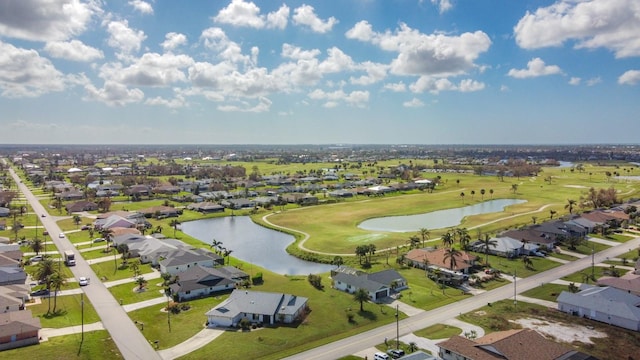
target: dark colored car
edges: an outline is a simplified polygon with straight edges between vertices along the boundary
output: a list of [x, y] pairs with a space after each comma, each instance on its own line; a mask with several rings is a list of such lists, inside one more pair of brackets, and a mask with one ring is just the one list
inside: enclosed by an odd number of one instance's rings
[[387, 351], [387, 352], [392, 358], [396, 359], [400, 358], [405, 355], [405, 354], [404, 350], [398, 349], [392, 349]]
[[49, 290], [45, 289], [42, 289], [35, 291], [30, 294], [33, 296], [44, 296], [49, 294]]

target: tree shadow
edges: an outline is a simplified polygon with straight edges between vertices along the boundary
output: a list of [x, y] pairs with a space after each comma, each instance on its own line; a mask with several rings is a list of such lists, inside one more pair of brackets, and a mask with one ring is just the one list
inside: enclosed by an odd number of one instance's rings
[[368, 320], [373, 321], [377, 320], [378, 317], [377, 314], [371, 311], [368, 310], [358, 311], [358, 315]]
[[43, 315], [44, 318], [49, 319], [55, 318], [61, 316], [63, 316], [67, 314], [67, 311], [62, 309], [58, 309], [54, 312], [49, 312]]

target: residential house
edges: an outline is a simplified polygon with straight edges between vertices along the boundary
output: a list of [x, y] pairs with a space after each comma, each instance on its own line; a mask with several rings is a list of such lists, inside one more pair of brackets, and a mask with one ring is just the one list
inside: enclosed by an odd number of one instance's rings
[[0, 217], [6, 217], [10, 216], [10, 209], [5, 207], [0, 207]]
[[14, 284], [8, 285], [0, 286], [0, 312], [16, 311], [23, 310], [25, 306], [26, 302], [30, 300], [30, 289], [29, 285], [25, 284]]
[[204, 253], [202, 249], [194, 250], [182, 249], [178, 249], [178, 250], [168, 253], [165, 258], [159, 261], [160, 269], [161, 273], [168, 273], [175, 276], [184, 272], [193, 267], [200, 266], [213, 268], [215, 264], [219, 264], [222, 258], [212, 252]]
[[[569, 347], [547, 339], [534, 330], [530, 329], [516, 329], [504, 331], [494, 332], [474, 340], [471, 340], [461, 336], [455, 336], [437, 344], [439, 348], [438, 356], [444, 360], [542, 360], [552, 360], [567, 359], [567, 356], [576, 355], [578, 352]], [[580, 353], [579, 359], [594, 359], [586, 354]]]
[[22, 310], [20, 311], [13, 311], [4, 313], [0, 313], [0, 351], [10, 349], [31, 345], [39, 343], [39, 330], [41, 329], [40, 318], [34, 318], [30, 310]]
[[292, 323], [305, 315], [308, 307], [308, 299], [294, 295], [281, 293], [273, 293], [243, 290], [234, 290], [227, 299], [206, 313], [207, 319], [207, 323], [209, 327], [226, 327], [237, 326], [242, 319], [246, 318], [252, 323], [259, 323], [272, 325], [278, 322], [285, 323]]
[[65, 190], [65, 191], [55, 194], [56, 197], [66, 201], [83, 199], [85, 196], [83, 192], [78, 190], [74, 188], [74, 189]]
[[238, 199], [226, 199], [221, 201], [220, 204], [221, 205], [226, 208], [233, 209], [252, 208], [256, 205], [250, 200], [242, 198]]
[[295, 203], [301, 205], [314, 205], [318, 204], [319, 199], [315, 196], [305, 193], [288, 193], [282, 195], [282, 199], [288, 203]]
[[160, 194], [176, 194], [180, 192], [180, 187], [171, 185], [162, 185], [156, 187], [152, 189], [153, 193]]
[[137, 220], [130, 220], [118, 215], [112, 215], [105, 219], [97, 219], [94, 223], [94, 227], [99, 230], [103, 229], [124, 228], [135, 228], [137, 224]]
[[65, 205], [67, 212], [68, 213], [72, 213], [98, 210], [98, 206], [96, 203], [89, 201], [78, 201], [73, 203]]
[[631, 272], [619, 277], [604, 276], [598, 279], [596, 284], [599, 286], [608, 286], [634, 294], [640, 296], [640, 275]]
[[207, 296], [221, 292], [235, 289], [236, 285], [241, 283], [249, 279], [249, 275], [234, 267], [228, 266], [213, 268], [197, 265], [183, 272], [179, 273], [178, 279], [175, 283], [170, 285], [171, 296], [178, 301], [183, 301]]
[[458, 272], [460, 275], [469, 273], [470, 269], [476, 264], [478, 257], [465, 251], [461, 251], [459, 256], [454, 256], [455, 262], [455, 269], [449, 269], [450, 265], [449, 261], [445, 261], [444, 257], [446, 250], [445, 248], [424, 248], [422, 249], [412, 249], [404, 257], [406, 264], [417, 268], [425, 269], [427, 266], [432, 269], [447, 270]]
[[557, 300], [559, 310], [567, 313], [636, 331], [640, 331], [640, 296], [621, 290], [611, 287], [605, 287], [591, 286], [583, 284], [578, 293], [572, 293], [564, 290], [558, 297]]
[[153, 207], [145, 208], [137, 211], [142, 214], [147, 218], [156, 217], [162, 218], [173, 217], [178, 217], [179, 212], [176, 208], [168, 206], [154, 206]]
[[346, 271], [347, 267], [344, 267], [339, 271], [332, 272], [332, 279], [333, 287], [344, 292], [353, 293], [359, 289], [363, 289], [367, 291], [371, 300], [377, 302], [390, 296], [393, 291], [398, 291], [407, 288], [407, 281], [398, 273], [394, 270], [390, 269], [371, 274], [355, 271]]
[[[492, 238], [496, 246], [489, 246], [488, 253], [491, 254], [508, 258], [513, 258], [524, 255], [529, 255], [538, 251], [539, 249], [539, 245], [533, 243], [523, 242], [522, 240], [504, 236], [499, 236], [501, 237]], [[485, 251], [485, 245], [480, 242], [476, 242], [473, 246], [473, 250], [484, 253]]]
[[218, 204], [213, 202], [205, 201], [206, 202], [192, 203], [186, 206], [187, 209], [197, 211], [204, 214], [209, 213], [224, 212], [224, 207]]

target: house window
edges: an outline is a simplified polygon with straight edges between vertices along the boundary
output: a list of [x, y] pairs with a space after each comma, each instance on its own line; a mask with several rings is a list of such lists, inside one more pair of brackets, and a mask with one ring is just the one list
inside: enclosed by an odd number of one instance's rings
[[186, 291], [187, 296], [189, 293], [190, 295], [190, 291]]

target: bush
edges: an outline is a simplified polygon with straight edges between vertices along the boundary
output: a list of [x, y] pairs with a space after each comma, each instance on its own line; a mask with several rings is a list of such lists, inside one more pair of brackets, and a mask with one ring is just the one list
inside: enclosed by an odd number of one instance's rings
[[255, 276], [252, 277], [252, 284], [256, 285], [258, 284], [262, 284], [263, 282], [263, 276], [262, 272], [258, 272]]
[[309, 274], [308, 277], [308, 279], [309, 283], [317, 289], [319, 290], [323, 289], [323, 285], [321, 283], [322, 279], [321, 276], [313, 274]]

